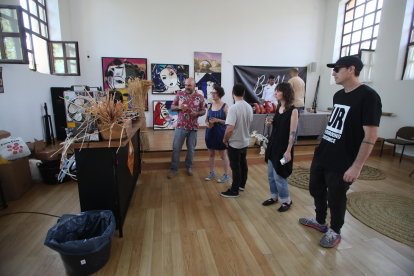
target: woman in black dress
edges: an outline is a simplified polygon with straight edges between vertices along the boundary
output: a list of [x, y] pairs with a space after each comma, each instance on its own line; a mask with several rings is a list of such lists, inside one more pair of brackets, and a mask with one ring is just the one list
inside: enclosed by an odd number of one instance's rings
[[275, 95], [278, 102], [276, 113], [273, 119], [267, 118], [267, 120], [272, 122], [273, 128], [269, 141], [266, 153], [265, 160], [268, 164], [268, 176], [271, 194], [271, 198], [262, 203], [265, 207], [278, 202], [278, 196], [282, 204], [278, 210], [280, 212], [284, 212], [288, 210], [292, 204], [289, 193], [287, 179], [292, 172], [293, 162], [293, 146], [296, 134], [296, 130], [298, 122], [298, 111], [293, 104], [294, 98], [294, 91], [292, 85], [289, 83], [280, 83], [276, 86]]

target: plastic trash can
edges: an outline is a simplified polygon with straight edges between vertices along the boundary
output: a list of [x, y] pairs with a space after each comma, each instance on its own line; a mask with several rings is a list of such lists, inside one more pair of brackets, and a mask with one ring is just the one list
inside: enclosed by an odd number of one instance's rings
[[115, 232], [116, 224], [114, 215], [109, 209], [102, 211], [88, 211], [73, 215], [63, 215], [58, 221], [56, 225], [49, 229], [44, 244], [59, 253], [65, 268], [68, 275], [73, 276], [84, 276], [93, 274], [102, 268], [108, 261], [110, 257], [112, 238]]

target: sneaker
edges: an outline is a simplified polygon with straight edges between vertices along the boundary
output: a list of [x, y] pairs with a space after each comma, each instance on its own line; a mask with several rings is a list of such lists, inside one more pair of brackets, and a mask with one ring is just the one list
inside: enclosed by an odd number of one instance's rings
[[243, 187], [239, 187], [240, 192], [241, 191], [244, 191], [246, 189]]
[[171, 179], [176, 175], [177, 171], [175, 171], [171, 170], [167, 176], [168, 179]]
[[308, 226], [316, 229], [324, 233], [328, 231], [327, 223], [321, 224], [319, 224], [316, 220], [316, 218], [300, 218], [299, 221], [302, 224], [306, 226]]
[[210, 174], [204, 179], [207, 181], [209, 181], [215, 177], [215, 174], [213, 170], [211, 173], [210, 171]]
[[322, 238], [319, 243], [319, 244], [321, 247], [330, 248], [334, 247], [341, 239], [341, 238], [340, 234], [338, 234], [333, 230], [330, 227], [328, 230]]
[[223, 174], [223, 176], [219, 179], [216, 181], [219, 183], [225, 182], [229, 180], [230, 179], [228, 174]]
[[192, 168], [187, 168], [187, 173], [190, 177], [191, 176], [194, 174]]
[[239, 193], [237, 192], [238, 193], [231, 191], [233, 190], [229, 189], [225, 192], [221, 192], [221, 196], [231, 198], [239, 197]]

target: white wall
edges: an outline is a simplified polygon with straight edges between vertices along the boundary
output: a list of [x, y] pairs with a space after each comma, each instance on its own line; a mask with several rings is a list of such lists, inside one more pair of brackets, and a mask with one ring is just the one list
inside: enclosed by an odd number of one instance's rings
[[[228, 61], [235, 65], [290, 66], [306, 66], [311, 62], [320, 60], [325, 12], [325, 0], [297, 0], [293, 1], [273, 0], [221, 0], [203, 1], [199, 0], [155, 1], [145, 1], [125, 0], [121, 1], [101, 0], [59, 0], [60, 10], [64, 10], [64, 16], [61, 12], [62, 39], [79, 41], [82, 77], [76, 79], [77, 84], [87, 84], [91, 86], [101, 86], [103, 82], [101, 72], [101, 57], [127, 57], [148, 58], [148, 67], [153, 63], [190, 64], [190, 76], [193, 76], [193, 63], [194, 51], [218, 52], [223, 54], [222, 71], [222, 85], [227, 93], [222, 100], [232, 105], [231, 90], [233, 86], [233, 67]], [[306, 106], [311, 106], [318, 76], [317, 73], [308, 73]], [[153, 126], [152, 100], [173, 100], [173, 95], [153, 95], [149, 92], [149, 112], [146, 113], [148, 126]], [[204, 120], [200, 119], [200, 124], [205, 125]]]
[[[0, 94], [0, 130], [7, 130], [14, 136], [20, 136], [27, 142], [34, 141], [34, 138], [39, 139], [44, 139], [43, 117], [44, 113], [43, 104], [47, 103], [49, 114], [53, 116], [50, 87], [58, 86], [69, 86], [75, 83], [74, 77], [61, 77], [34, 72], [29, 69], [28, 65], [22, 65], [0, 64], [3, 70], [3, 81], [5, 93]], [[2, 0], [0, 3], [10, 5], [19, 5], [19, 0]]]
[[[375, 65], [373, 68], [373, 82], [368, 84], [377, 91], [381, 98], [382, 102], [383, 112], [388, 112], [395, 113], [397, 117], [382, 117], [379, 130], [379, 137], [388, 138], [393, 138], [398, 129], [404, 126], [414, 126], [414, 110], [413, 106], [414, 102], [414, 80], [407, 81], [395, 80], [396, 71], [401, 71], [401, 68], [397, 68], [404, 18], [406, 10], [406, 0], [384, 0], [383, 8], [377, 44]], [[340, 53], [334, 53], [334, 47], [338, 14], [339, 1], [327, 1], [324, 29], [323, 51], [321, 65], [321, 83], [318, 98], [318, 105], [320, 109], [325, 109], [332, 106], [332, 98], [335, 92], [343, 87], [334, 84], [330, 84], [330, 78], [332, 70], [323, 65], [328, 63], [335, 62]], [[408, 146], [403, 154], [414, 156], [414, 149]], [[397, 147], [397, 152], [401, 152], [402, 147]]]

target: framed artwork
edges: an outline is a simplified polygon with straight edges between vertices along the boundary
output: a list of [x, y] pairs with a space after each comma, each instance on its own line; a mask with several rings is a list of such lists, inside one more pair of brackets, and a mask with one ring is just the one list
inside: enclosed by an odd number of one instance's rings
[[178, 113], [177, 111], [173, 111], [171, 110], [171, 106], [173, 101], [167, 101], [162, 100], [158, 101], [153, 101], [153, 129], [156, 130], [174, 130], [176, 126], [178, 117]]
[[213, 86], [216, 85], [221, 86], [221, 75], [222, 53], [194, 52], [194, 78], [196, 82], [196, 86], [198, 90], [203, 92], [205, 100], [207, 99], [206, 103], [212, 102], [211, 94], [209, 93], [213, 90]]
[[[110, 90], [119, 90], [122, 94], [126, 94], [127, 82], [130, 78], [137, 77], [146, 80], [147, 78], [147, 59], [143, 58], [132, 58], [102, 57], [103, 90], [107, 92]], [[145, 104], [145, 111], [148, 111], [148, 95], [146, 95]], [[130, 100], [130, 97], [124, 95], [124, 100]]]
[[189, 76], [189, 65], [167, 64], [151, 64], [151, 80], [153, 81], [154, 85], [152, 90], [152, 94], [176, 94], [176, 91], [180, 90], [185, 88], [185, 82]]

